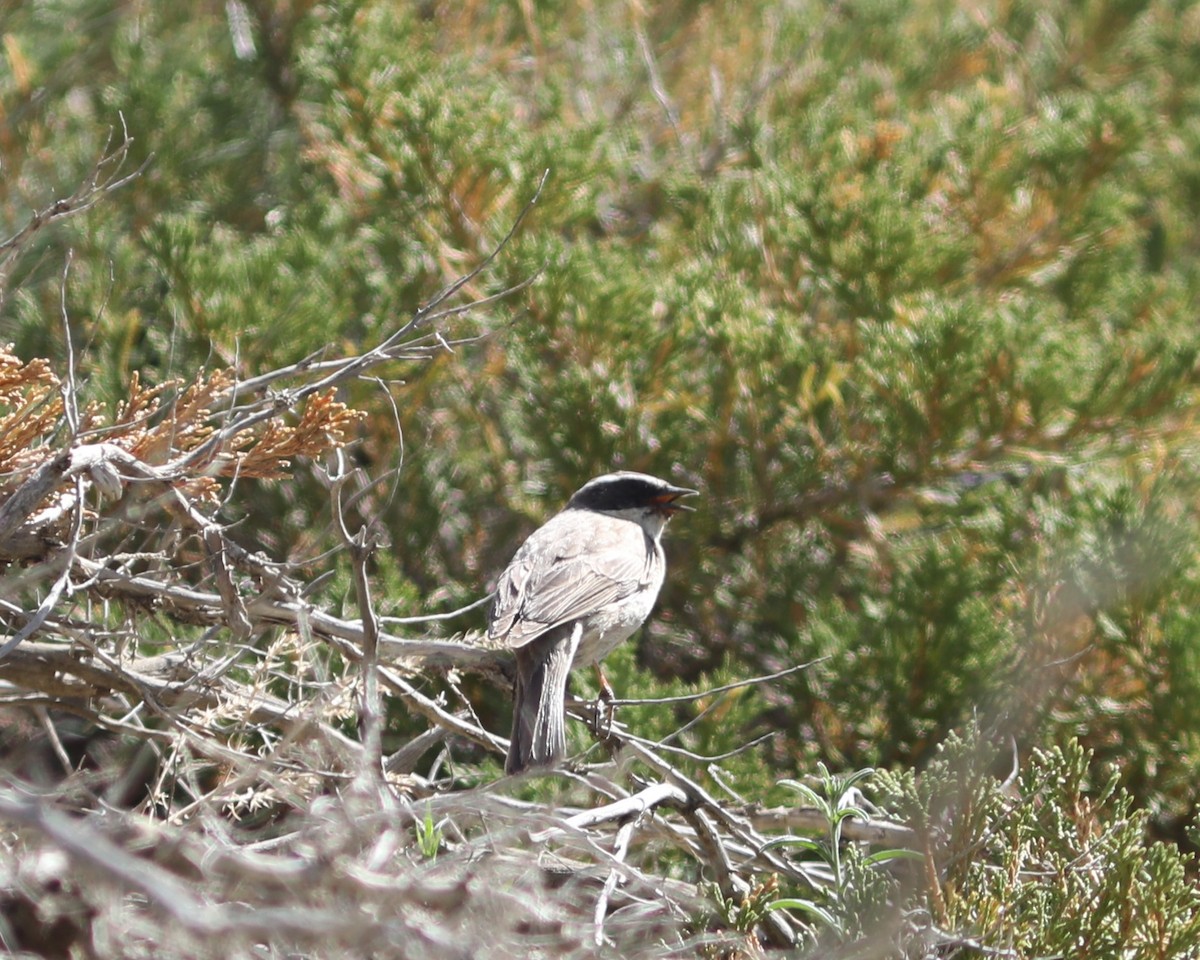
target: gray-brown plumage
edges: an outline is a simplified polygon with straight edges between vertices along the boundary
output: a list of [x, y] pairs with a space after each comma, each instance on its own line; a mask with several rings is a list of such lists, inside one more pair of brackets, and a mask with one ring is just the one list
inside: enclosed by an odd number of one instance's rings
[[665, 575], [665, 556], [659, 539], [671, 514], [689, 508], [675, 501], [696, 492], [641, 473], [621, 472], [594, 478], [573, 495], [564, 509], [527, 538], [499, 579], [489, 622], [489, 637], [504, 640], [514, 652], [516, 663], [513, 727], [505, 770], [509, 774], [559, 761], [565, 752], [564, 696], [570, 670], [597, 663], [641, 625], [654, 605]]

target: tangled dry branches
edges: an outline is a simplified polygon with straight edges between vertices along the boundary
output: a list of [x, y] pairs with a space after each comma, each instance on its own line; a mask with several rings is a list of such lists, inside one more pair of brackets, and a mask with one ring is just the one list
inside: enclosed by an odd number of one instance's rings
[[[10, 827], [0, 842], [0, 944], [56, 956], [250, 957], [295, 955], [423, 957], [677, 955], [711, 942], [754, 955], [756, 936], [710, 932], [711, 890], [724, 904], [762, 904], [780, 878], [808, 889], [826, 882], [821, 873], [772, 849], [770, 838], [826, 824], [813, 810], [766, 810], [706, 789], [656, 745], [638, 741], [617, 723], [604, 732], [622, 763], [564, 774], [576, 807], [513, 800], [513, 781], [470, 786], [471, 775], [414, 771], [431, 749], [450, 739], [499, 758], [507, 744], [483, 728], [454, 682], [466, 670], [507, 684], [507, 656], [470, 637], [454, 642], [390, 635], [375, 610], [368, 571], [375, 538], [369, 526], [353, 531], [344, 506], [357, 494], [340, 453], [362, 416], [338, 399], [340, 387], [382, 364], [425, 359], [455, 344], [438, 324], [497, 298], [454, 304], [452, 300], [491, 257], [369, 351], [346, 358], [312, 357], [247, 380], [226, 369], [198, 373], [189, 383], [144, 384], [135, 376], [115, 413], [78, 401], [72, 356], [63, 377], [44, 359], [24, 360], [0, 347], [0, 813]], [[245, 549], [221, 514], [222, 506], [245, 481], [286, 477], [299, 459], [313, 463], [329, 488], [333, 515], [354, 575], [359, 617], [350, 620], [323, 607], [298, 566]], [[398, 701], [427, 728], [389, 756], [383, 753], [384, 704]], [[803, 927], [782, 910], [748, 914], [766, 942], [792, 946]], [[890, 824], [853, 824], [845, 834], [864, 843], [903, 844], [908, 835]], [[423, 691], [418, 677], [442, 674], [458, 705]], [[660, 862], [690, 863], [690, 881], [656, 869]]]
[[[12, 866], [0, 875], [0, 937], [64, 955], [183, 956], [337, 955], [458, 956], [671, 955], [708, 941], [706, 888], [653, 871], [661, 856], [690, 859], [728, 903], [750, 902], [773, 876], [814, 887], [822, 875], [770, 849], [770, 837], [824, 822], [797, 810], [764, 810], [713, 795], [657, 749], [614, 724], [605, 734], [622, 757], [652, 774], [649, 782], [587, 770], [567, 775], [587, 802], [571, 808], [517, 801], [496, 787], [418, 777], [414, 765], [432, 746], [453, 737], [502, 756], [506, 743], [482, 728], [465, 703], [456, 711], [420, 691], [413, 674], [470, 670], [505, 680], [505, 657], [479, 643], [405, 639], [384, 633], [371, 599], [367, 569], [373, 542], [369, 530], [350, 531], [341, 508], [350, 476], [335, 453], [351, 437], [357, 414], [335, 400], [330, 386], [288, 392], [303, 408], [251, 395], [226, 372], [207, 374], [174, 394], [135, 383], [111, 423], [94, 407], [81, 411], [76, 432], [64, 427], [64, 387], [44, 361], [24, 362], [1, 350], [0, 553], [5, 584], [0, 616], [9, 634], [0, 663], [0, 700], [12, 732], [34, 717], [42, 723], [0, 741], [8, 770], [34, 773], [0, 782], [0, 816], [15, 827], [5, 842]], [[326, 478], [359, 589], [359, 619], [340, 618], [312, 602], [296, 569], [244, 549], [217, 518], [223, 479], [279, 476], [294, 458], [333, 455], [339, 464]], [[62, 718], [72, 716], [146, 751], [131, 762], [151, 784], [139, 815], [121, 810], [129, 785], [103, 763], [86, 775], [65, 746]], [[379, 733], [382, 698], [395, 698], [428, 723], [427, 733], [385, 758]], [[801, 928], [782, 910], [762, 918], [764, 936], [778, 944], [795, 944]], [[905, 832], [876, 823], [856, 834], [866, 842], [903, 843]], [[358, 668], [339, 671], [314, 669], [333, 655]], [[130, 520], [136, 514], [143, 541], [130, 550]], [[70, 817], [60, 809], [104, 811], [104, 816]], [[33, 743], [49, 752], [39, 767]], [[361, 737], [345, 732], [356, 717]]]

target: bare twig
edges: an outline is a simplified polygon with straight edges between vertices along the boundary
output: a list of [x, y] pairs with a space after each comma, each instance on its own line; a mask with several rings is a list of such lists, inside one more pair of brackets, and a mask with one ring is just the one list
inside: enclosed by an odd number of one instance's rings
[[[598, 947], [605, 943], [604, 931], [604, 922], [610, 898], [621, 876], [620, 872], [614, 867], [609, 873], [600, 895], [597, 899], [593, 913], [594, 934], [593, 941]], [[621, 824], [615, 836], [612, 856], [616, 862], [623, 865], [628, 853], [630, 841], [638, 825], [639, 819], [630, 819]]]
[[330, 494], [336, 528], [349, 552], [362, 627], [361, 657], [362, 689], [360, 716], [360, 731], [363, 741], [362, 764], [359, 774], [365, 782], [376, 781], [382, 776], [382, 713], [378, 679], [379, 657], [379, 622], [372, 599], [367, 567], [376, 546], [375, 534], [365, 525], [352, 535], [346, 524], [342, 494], [343, 488], [350, 475], [340, 449], [336, 454], [336, 469], [329, 474]]
[[727, 692], [768, 683], [807, 669], [816, 664], [826, 661], [829, 657], [823, 657], [767, 674], [732, 682], [695, 693], [659, 698], [612, 699], [613, 706], [681, 703], [692, 702]]
[[393, 670], [380, 667], [379, 674], [385, 686], [398, 696], [413, 710], [432, 722], [452, 733], [485, 747], [498, 754], [507, 753], [507, 741], [491, 734], [481, 727], [462, 718], [449, 713], [434, 701], [420, 693], [397, 673]]
[[109, 194], [125, 186], [140, 176], [153, 160], [153, 155], [148, 156], [135, 170], [125, 174], [121, 172], [133, 142], [121, 115], [121, 141], [112, 147], [115, 131], [110, 132], [109, 142], [89, 174], [70, 195], [59, 198], [35, 212], [16, 233], [0, 242], [0, 304], [3, 303], [7, 279], [16, 259], [36, 234], [55, 222], [87, 211]]
[[[639, 817], [663, 803], [682, 807], [690, 801], [686, 793], [675, 785], [661, 782], [646, 787], [638, 793], [607, 804], [564, 818], [561, 829], [587, 829], [606, 822], [624, 821], [631, 817]], [[532, 836], [535, 841], [547, 839], [555, 830]]]
[[645, 65], [652, 94], [662, 109], [675, 137], [677, 143], [681, 149], [686, 149], [687, 145], [680, 126], [678, 110], [665, 88], [650, 42], [641, 23], [635, 20], [633, 30], [640, 54]]

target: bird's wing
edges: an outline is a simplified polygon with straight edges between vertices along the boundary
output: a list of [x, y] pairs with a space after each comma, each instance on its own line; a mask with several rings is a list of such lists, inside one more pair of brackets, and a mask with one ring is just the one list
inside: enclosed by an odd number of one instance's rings
[[602, 516], [592, 524], [587, 537], [563, 537], [562, 513], [538, 530], [525, 542], [499, 579], [488, 632], [491, 638], [504, 638], [510, 648], [522, 647], [554, 627], [599, 610], [636, 592], [649, 579], [654, 548], [638, 524]]

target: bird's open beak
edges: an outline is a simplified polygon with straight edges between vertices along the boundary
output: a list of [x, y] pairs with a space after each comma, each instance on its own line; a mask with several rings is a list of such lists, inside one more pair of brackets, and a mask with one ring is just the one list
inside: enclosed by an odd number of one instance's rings
[[668, 516], [680, 511], [693, 512], [694, 507], [678, 502], [679, 498], [698, 495], [698, 491], [692, 489], [679, 487], [672, 487], [657, 498], [656, 498], [659, 509]]

